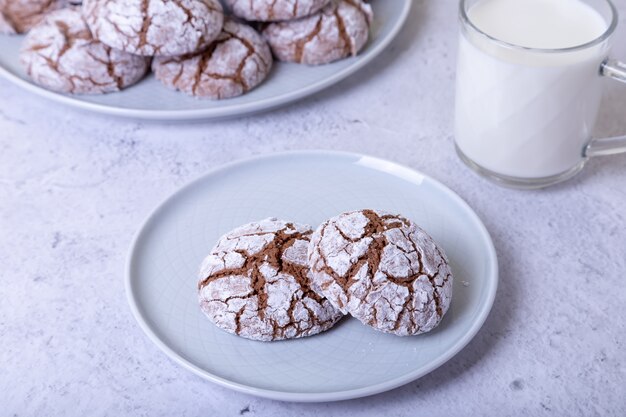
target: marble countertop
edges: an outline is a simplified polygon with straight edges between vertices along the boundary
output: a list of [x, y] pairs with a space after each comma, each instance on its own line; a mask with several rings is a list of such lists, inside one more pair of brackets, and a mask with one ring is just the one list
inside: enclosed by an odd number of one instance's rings
[[[0, 346], [0, 416], [145, 416], [166, 415], [193, 416], [349, 416], [358, 413], [371, 416], [534, 415], [626, 416], [626, 155], [592, 159], [582, 174], [567, 183], [540, 191], [521, 192], [497, 187], [472, 174], [457, 158], [453, 149], [452, 127], [456, 40], [456, 0], [418, 0], [401, 35], [383, 55], [366, 68], [334, 88], [286, 108], [238, 120], [174, 125], [124, 120], [80, 112], [46, 101], [0, 79]], [[501, 265], [501, 280], [493, 310], [481, 331], [462, 352], [431, 374], [393, 391], [359, 400], [321, 404], [282, 403], [236, 393], [205, 381], [174, 364], [146, 338], [130, 314], [123, 288], [124, 263], [133, 233], [152, 208], [177, 188], [215, 166], [241, 158], [280, 151], [321, 148], [360, 152], [382, 157], [422, 170], [451, 187], [478, 212], [492, 235]], [[601, 137], [626, 133], [626, 87], [608, 82], [597, 132]], [[623, 16], [615, 54], [626, 59], [626, 22]], [[617, 6], [626, 17], [626, 0], [618, 0]]]

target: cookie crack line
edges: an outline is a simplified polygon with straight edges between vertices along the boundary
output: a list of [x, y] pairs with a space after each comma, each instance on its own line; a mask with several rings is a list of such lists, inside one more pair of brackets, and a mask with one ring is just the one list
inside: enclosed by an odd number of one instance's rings
[[[275, 15], [275, 8], [277, 1], [278, 0], [272, 0], [272, 3], [270, 4], [269, 11], [269, 19], [272, 20], [274, 19]], [[296, 0], [296, 2], [297, 4], [297, 0]]]
[[193, 19], [193, 14], [191, 10], [184, 6], [180, 0], [173, 0], [173, 2], [176, 6], [180, 8], [186, 16], [186, 21], [183, 23], [186, 24], [191, 23]]
[[345, 23], [339, 12], [339, 9], [335, 9], [334, 16], [337, 22], [337, 26], [339, 35], [343, 42], [343, 54], [348, 55], [354, 55], [356, 51], [355, 50], [352, 45], [352, 40], [347, 31]]
[[303, 56], [304, 49], [308, 43], [312, 41], [320, 32], [322, 28], [323, 17], [320, 15], [312, 32], [304, 38], [296, 41], [295, 50], [295, 61], [301, 64]]
[[369, 26], [373, 22], [371, 21], [372, 19], [371, 15], [365, 11], [361, 4], [356, 3], [354, 0], [343, 0], [343, 1], [351, 6], [361, 13], [365, 19]]
[[[303, 240], [308, 241], [310, 232], [306, 234], [300, 232], [286, 233], [286, 229], [295, 229], [292, 223], [288, 223], [286, 227], [276, 232], [272, 240], [265, 245], [262, 250], [253, 255], [242, 249], [245, 260], [243, 266], [239, 268], [227, 268], [213, 274], [198, 283], [198, 290], [202, 290], [209, 283], [222, 278], [232, 276], [248, 276], [251, 280], [251, 286], [253, 290], [248, 296], [258, 296], [259, 314], [262, 320], [265, 318], [265, 310], [267, 306], [267, 294], [265, 290], [266, 279], [259, 269], [261, 265], [267, 263], [276, 270], [276, 275], [283, 273], [288, 273], [284, 264], [290, 264], [282, 259], [282, 254], [297, 240]], [[308, 286], [303, 286], [302, 274], [302, 270], [307, 268], [292, 266], [291, 272], [294, 272], [294, 277], [303, 289]]]
[[242, 43], [247, 50], [246, 56], [242, 59], [235, 72], [235, 76], [222, 76], [225, 78], [229, 78], [231, 79], [242, 87], [244, 91], [248, 91], [249, 87], [242, 74], [243, 69], [247, 63], [249, 58], [255, 55], [256, 53], [254, 46], [247, 40], [243, 38], [232, 32], [225, 29], [224, 32], [230, 35], [231, 39], [235, 39]]
[[[377, 271], [380, 261], [380, 254], [376, 254], [381, 251], [387, 244], [387, 240], [384, 235], [374, 239], [367, 251], [354, 262], [345, 274], [341, 275], [337, 274], [332, 268], [328, 266], [328, 261], [318, 248], [316, 249], [324, 265], [324, 271], [336, 280], [343, 287], [344, 291], [352, 284], [351, 280], [365, 263], [369, 260], [368, 269], [370, 273]], [[337, 225], [333, 225], [340, 235], [346, 240], [351, 243], [357, 243], [367, 236], [375, 234], [381, 234], [389, 230], [401, 227], [402, 221], [392, 223], [388, 225], [382, 220], [390, 219], [395, 217], [386, 215], [380, 216], [372, 210], [363, 210], [362, 213], [368, 220], [360, 237], [355, 239], [350, 239]], [[328, 223], [322, 226], [321, 234], [323, 239], [324, 233], [329, 225]]]
[[[205, 71], [212, 56], [217, 47], [221, 42], [214, 42], [200, 57], [200, 61], [198, 64], [196, 71], [194, 75], [194, 80], [192, 86], [192, 91], [195, 95], [201, 82], [203, 73]], [[180, 59], [184, 59], [184, 57]]]
[[[443, 317], [443, 311], [441, 305], [441, 295], [439, 292], [439, 286], [436, 285], [436, 279], [439, 273], [439, 269], [443, 266], [443, 261], [438, 264], [436, 270], [435, 274], [431, 275], [423, 270], [424, 261], [421, 253], [418, 249], [413, 239], [408, 238], [404, 233], [404, 231], [402, 231], [403, 236], [410, 242], [413, 248], [417, 255], [419, 264], [420, 266], [419, 270], [419, 274], [427, 277], [433, 288], [433, 298], [436, 306], [436, 310], [439, 317]], [[437, 246], [436, 248], [437, 252], [441, 259], [445, 261], [445, 258]], [[446, 282], [450, 275], [448, 274], [445, 278]]]
[[149, 4], [150, 0], [141, 0], [140, 11], [142, 19], [142, 25], [140, 30], [138, 33], [139, 40], [138, 45], [138, 49], [141, 49], [148, 45], [148, 32], [151, 26], [152, 18], [149, 14]]

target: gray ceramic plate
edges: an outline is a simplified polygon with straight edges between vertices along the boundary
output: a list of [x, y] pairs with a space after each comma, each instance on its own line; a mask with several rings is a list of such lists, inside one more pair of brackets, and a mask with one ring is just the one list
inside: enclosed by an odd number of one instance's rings
[[55, 93], [39, 87], [30, 81], [19, 64], [18, 54], [23, 37], [0, 35], [0, 74], [16, 84], [43, 97], [76, 107], [101, 113], [127, 117], [158, 120], [182, 120], [227, 118], [267, 110], [289, 103], [313, 94], [340, 81], [364, 66], [383, 51], [400, 30], [409, 13], [411, 0], [372, 0], [372, 5], [375, 15], [370, 42], [358, 56], [327, 65], [312, 67], [301, 65], [281, 63], [276, 64], [268, 80], [248, 94], [228, 100], [216, 101], [195, 99], [184, 94], [167, 89], [151, 75], [137, 85], [118, 93], [93, 96], [74, 96]]
[[[127, 272], [127, 291], [132, 311], [145, 332], [169, 357], [198, 375], [221, 385], [250, 394], [287, 401], [329, 401], [360, 397], [385, 391], [419, 378], [444, 363], [464, 347], [479, 330], [490, 311], [496, 291], [498, 276], [496, 255], [489, 235], [479, 218], [466, 203], [442, 184], [418, 172], [391, 162], [361, 155], [326, 152], [300, 152], [274, 155], [227, 165], [206, 175], [185, 187], [165, 201], [145, 222], [132, 245]], [[314, 225], [340, 212], [361, 208], [373, 208], [402, 213], [416, 221], [441, 244], [450, 259], [455, 281], [452, 305], [440, 326], [430, 333], [412, 337], [399, 337], [378, 332], [353, 319], [346, 318], [331, 330], [313, 337], [279, 342], [255, 342], [226, 333], [209, 322], [200, 311], [196, 295], [197, 272], [201, 261], [221, 235], [240, 224], [272, 216]]]

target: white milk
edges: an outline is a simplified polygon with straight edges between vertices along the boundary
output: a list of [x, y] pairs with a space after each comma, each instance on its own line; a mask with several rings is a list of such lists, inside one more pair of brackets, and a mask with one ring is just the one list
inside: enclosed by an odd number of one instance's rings
[[[461, 151], [480, 166], [499, 174], [524, 178], [539, 178], [562, 174], [581, 163], [583, 148], [591, 137], [591, 132], [596, 119], [602, 92], [599, 70], [607, 51], [607, 42], [575, 51], [561, 51], [554, 53], [531, 51], [504, 47], [475, 32], [469, 30], [461, 34], [458, 58], [456, 106], [456, 143]], [[480, 30], [494, 38], [520, 46], [543, 49], [559, 49], [579, 46], [598, 38], [607, 30], [608, 24], [599, 13], [579, 0], [482, 0], [471, 7], [468, 14], [470, 21]]]

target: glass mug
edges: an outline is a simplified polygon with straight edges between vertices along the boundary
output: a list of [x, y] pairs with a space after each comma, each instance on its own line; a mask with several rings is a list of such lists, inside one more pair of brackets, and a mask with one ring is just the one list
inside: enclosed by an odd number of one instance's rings
[[616, 9], [609, 0], [581, 0], [600, 14], [608, 24], [606, 31], [599, 37], [583, 45], [560, 49], [541, 49], [518, 46], [497, 39], [483, 32], [471, 22], [468, 10], [480, 0], [460, 0], [461, 29], [457, 65], [455, 116], [455, 144], [458, 155], [474, 171], [503, 185], [521, 188], [539, 188], [569, 179], [580, 171], [589, 157], [626, 152], [626, 136], [594, 140], [591, 136], [601, 101], [603, 75], [626, 83], [626, 65], [608, 58], [612, 39], [618, 20]]

